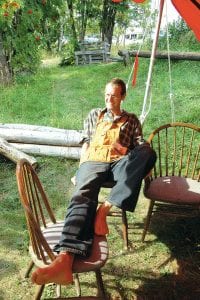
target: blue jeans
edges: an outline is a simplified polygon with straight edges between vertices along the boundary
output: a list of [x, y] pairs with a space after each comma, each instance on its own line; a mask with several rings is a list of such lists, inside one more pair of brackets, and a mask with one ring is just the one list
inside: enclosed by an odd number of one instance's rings
[[90, 161], [83, 163], [78, 170], [76, 178], [77, 184], [70, 203], [68, 207], [63, 229], [59, 243], [55, 246], [54, 250], [58, 252], [62, 250], [74, 253], [80, 255], [85, 256], [89, 255], [92, 244], [94, 232], [94, 223], [100, 189], [104, 182], [110, 181], [114, 181], [115, 184], [110, 193], [108, 201], [113, 205], [128, 211], [134, 211], [138, 198], [143, 178], [148, 174], [155, 164], [156, 159], [156, 155], [153, 149], [145, 144], [136, 147], [121, 159], [115, 162], [109, 163]]

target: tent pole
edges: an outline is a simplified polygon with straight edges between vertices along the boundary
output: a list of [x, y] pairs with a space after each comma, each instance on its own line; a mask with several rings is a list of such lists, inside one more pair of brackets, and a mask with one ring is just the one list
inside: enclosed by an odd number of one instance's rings
[[160, 0], [160, 6], [156, 28], [155, 36], [153, 41], [151, 54], [150, 61], [149, 69], [148, 74], [146, 85], [145, 93], [144, 98], [142, 112], [140, 118], [141, 123], [143, 124], [144, 121], [146, 116], [145, 114], [146, 108], [147, 100], [149, 96], [151, 85], [151, 81], [153, 68], [156, 52], [158, 41], [162, 17], [164, 4], [165, 0]]

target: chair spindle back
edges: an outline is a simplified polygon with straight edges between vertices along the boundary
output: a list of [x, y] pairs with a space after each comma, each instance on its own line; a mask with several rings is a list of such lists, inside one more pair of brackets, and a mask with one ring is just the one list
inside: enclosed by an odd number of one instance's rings
[[21, 159], [17, 165], [16, 173], [18, 188], [22, 205], [24, 209], [32, 248], [34, 253], [38, 260], [42, 260], [42, 263], [47, 264], [51, 259], [51, 261], [55, 259], [55, 256], [52, 251], [44, 237], [41, 230], [41, 226], [46, 228], [49, 221], [56, 224], [56, 219], [50, 206], [46, 195], [39, 179], [36, 172], [27, 160]]
[[153, 131], [148, 140], [152, 147], [158, 154], [157, 161], [154, 168], [152, 176], [155, 178], [165, 176], [181, 176], [191, 178], [200, 181], [200, 164], [199, 160], [200, 152], [200, 147], [199, 136], [200, 128], [192, 124], [177, 122], [173, 123], [164, 125]]

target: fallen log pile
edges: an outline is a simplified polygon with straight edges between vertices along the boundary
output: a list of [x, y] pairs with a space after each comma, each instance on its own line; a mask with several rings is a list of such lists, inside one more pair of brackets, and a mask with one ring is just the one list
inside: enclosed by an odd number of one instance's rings
[[0, 153], [15, 162], [22, 158], [25, 158], [33, 164], [37, 164], [36, 159], [26, 154], [32, 154], [52, 156], [57, 156], [66, 157], [72, 159], [78, 159], [80, 158], [82, 131], [61, 129], [52, 127], [31, 125], [21, 124], [0, 124]]
[[73, 147], [59, 146], [47, 145], [43, 145], [15, 143], [11, 143], [11, 145], [15, 147], [17, 149], [26, 153], [40, 155], [52, 156], [56, 156], [65, 157], [71, 159], [79, 159], [80, 157], [80, 152], [81, 148], [79, 147]]
[[[169, 56], [171, 60], [185, 60], [196, 61], [200, 61], [200, 53], [196, 52], [170, 52], [168, 55], [168, 52], [166, 51], [157, 51], [155, 55], [156, 58], [163, 59], [168, 59]], [[140, 51], [138, 54], [136, 50], [119, 50], [118, 53], [118, 55], [122, 57], [125, 65], [127, 65], [129, 61], [130, 57], [135, 57], [137, 53], [139, 57], [150, 58], [151, 56], [151, 52], [149, 51]]]
[[31, 165], [36, 166], [37, 164], [37, 160], [33, 157], [26, 154], [22, 152], [12, 145], [8, 143], [5, 139], [1, 138], [0, 139], [0, 154], [6, 157], [12, 161], [16, 163], [21, 159], [24, 158], [28, 160], [31, 164]]

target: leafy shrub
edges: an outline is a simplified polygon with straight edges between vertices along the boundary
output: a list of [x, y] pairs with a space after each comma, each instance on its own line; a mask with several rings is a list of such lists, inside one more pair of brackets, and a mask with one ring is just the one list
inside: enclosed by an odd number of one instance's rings
[[[200, 51], [200, 45], [198, 41], [197, 41], [193, 32], [186, 24], [182, 18], [178, 18], [178, 20], [168, 25], [169, 42], [170, 46], [170, 50], [171, 50], [180, 51], [178, 50], [187, 51]], [[161, 50], [167, 50], [167, 30], [165, 30], [165, 32], [164, 36], [159, 38], [158, 47]]]
[[56, 39], [56, 34], [52, 35], [52, 31], [56, 32], [59, 25], [59, 7], [63, 6], [63, 1], [53, 0], [43, 0], [39, 1], [27, 0], [18, 0], [14, 1], [10, 0], [3, 0], [0, 6], [0, 41], [3, 40], [3, 54], [4, 54], [10, 69], [14, 75], [19, 72], [36, 72], [40, 64], [41, 54], [40, 52], [41, 48], [49, 48], [52, 41], [52, 36]]

